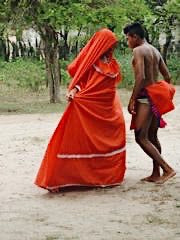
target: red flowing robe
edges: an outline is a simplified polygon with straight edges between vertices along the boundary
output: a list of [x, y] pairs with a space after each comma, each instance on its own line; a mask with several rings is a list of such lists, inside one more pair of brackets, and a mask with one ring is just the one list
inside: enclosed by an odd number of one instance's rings
[[[115, 59], [112, 58], [109, 64], [102, 62], [99, 57], [117, 41], [109, 30], [103, 29], [101, 37], [94, 35], [99, 39], [97, 46], [104, 38], [103, 34], [106, 33], [106, 39], [110, 35], [113, 40], [108, 43], [99, 54], [99, 48], [95, 48], [93, 44], [95, 51], [91, 49], [91, 59], [93, 54], [99, 55], [87, 63], [88, 59], [84, 62], [83, 49], [80, 54], [69, 67], [69, 71], [74, 77], [70, 85], [70, 90], [77, 82], [81, 87], [81, 89], [67, 107], [48, 145], [46, 152], [35, 181], [36, 185], [49, 190], [67, 186], [79, 185], [86, 186], [100, 186], [117, 185], [123, 180], [126, 168], [125, 165], [126, 152], [125, 147], [126, 142], [125, 135], [125, 124], [121, 106], [116, 91], [116, 84], [120, 81], [121, 77], [119, 67]], [[86, 71], [82, 74], [77, 70], [85, 63], [87, 67]], [[72, 69], [76, 69], [75, 65], [79, 67], [72, 74]], [[81, 55], [83, 57], [80, 62]], [[85, 48], [87, 48], [88, 43]], [[76, 65], [77, 63], [81, 65]]]

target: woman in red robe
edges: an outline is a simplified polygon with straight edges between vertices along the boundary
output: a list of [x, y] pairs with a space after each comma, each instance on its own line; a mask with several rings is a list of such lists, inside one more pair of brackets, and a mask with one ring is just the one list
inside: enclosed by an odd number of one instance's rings
[[67, 95], [69, 103], [49, 143], [46, 152], [35, 181], [38, 186], [54, 192], [63, 187], [70, 186], [100, 186], [102, 187], [116, 185], [120, 184], [123, 180], [126, 168], [125, 165], [126, 152], [125, 147], [126, 142], [125, 135], [125, 124], [121, 106], [116, 91], [116, 86], [121, 80], [121, 75], [119, 66], [116, 60], [113, 56], [113, 50], [117, 42], [116, 36], [109, 29], [103, 29], [95, 33], [73, 62], [68, 67], [68, 71], [73, 78], [69, 86], [69, 91]]

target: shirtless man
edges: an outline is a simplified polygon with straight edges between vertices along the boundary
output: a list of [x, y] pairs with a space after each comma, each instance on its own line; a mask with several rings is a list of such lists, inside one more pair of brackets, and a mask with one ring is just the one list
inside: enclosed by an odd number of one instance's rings
[[[147, 97], [142, 95], [142, 91], [145, 87], [154, 83], [158, 81], [158, 77], [159, 71], [164, 78], [166, 82], [170, 83], [170, 75], [166, 66], [158, 50], [148, 43], [147, 42], [144, 37], [144, 31], [142, 27], [138, 22], [133, 24], [129, 25], [124, 28], [124, 33], [126, 36], [129, 48], [133, 48], [133, 58], [132, 62], [134, 73], [135, 78], [135, 82], [132, 94], [129, 102], [128, 109], [129, 113], [133, 115], [135, 126], [135, 137], [136, 141], [147, 155], [153, 160], [153, 170], [151, 175], [141, 180], [150, 182], [163, 183], [176, 174], [174, 170], [167, 164], [161, 155], [161, 146], [157, 136], [158, 126], [158, 121], [154, 114], [152, 113], [150, 103]], [[162, 168], [163, 172], [162, 177], [160, 173], [160, 168]]]

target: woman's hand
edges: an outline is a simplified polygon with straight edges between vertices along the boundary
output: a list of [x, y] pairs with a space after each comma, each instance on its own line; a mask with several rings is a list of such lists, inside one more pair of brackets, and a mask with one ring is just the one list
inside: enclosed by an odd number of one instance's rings
[[66, 95], [67, 102], [68, 101], [72, 101], [72, 100], [75, 96], [78, 91], [78, 89], [77, 88], [73, 88], [73, 89], [69, 91]]

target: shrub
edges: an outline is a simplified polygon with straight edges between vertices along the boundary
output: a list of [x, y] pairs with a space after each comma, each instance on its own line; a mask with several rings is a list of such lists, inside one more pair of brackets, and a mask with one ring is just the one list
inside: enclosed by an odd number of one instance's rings
[[175, 84], [180, 84], [180, 63], [179, 59], [180, 60], [177, 56], [173, 55], [171, 55], [169, 59], [167, 61], [168, 68], [172, 77], [172, 82]]
[[45, 67], [43, 63], [37, 60], [33, 60], [27, 59], [25, 60], [20, 58], [15, 61], [11, 62], [8, 62], [0, 61], [0, 66], [1, 70], [0, 75], [0, 81], [2, 81], [9, 86], [18, 86], [20, 87], [29, 88], [35, 91], [37, 91], [43, 86], [45, 86], [46, 78], [45, 71]]
[[122, 88], [124, 88], [122, 87], [127, 88], [132, 87], [132, 86], [134, 83], [133, 70], [132, 72], [131, 59], [132, 57], [130, 53], [124, 55], [124, 54], [119, 51], [118, 52], [118, 48], [115, 53], [115, 55], [121, 67], [121, 68], [123, 79], [120, 85], [118, 86]]

